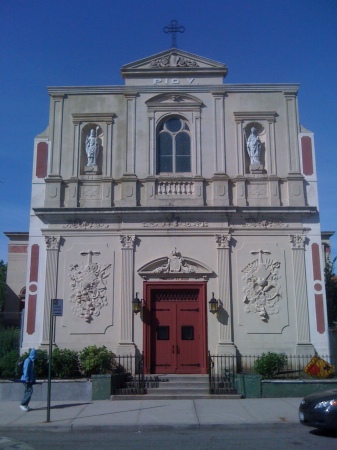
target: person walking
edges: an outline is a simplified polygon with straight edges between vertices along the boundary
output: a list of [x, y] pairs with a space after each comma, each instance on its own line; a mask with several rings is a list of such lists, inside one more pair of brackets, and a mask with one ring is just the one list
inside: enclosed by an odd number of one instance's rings
[[23, 367], [23, 373], [21, 379], [25, 384], [24, 396], [20, 404], [20, 408], [24, 411], [28, 411], [32, 409], [28, 406], [32, 396], [33, 392], [33, 384], [35, 384], [35, 375], [34, 362], [37, 358], [37, 352], [34, 348], [30, 352], [29, 357], [25, 359]]

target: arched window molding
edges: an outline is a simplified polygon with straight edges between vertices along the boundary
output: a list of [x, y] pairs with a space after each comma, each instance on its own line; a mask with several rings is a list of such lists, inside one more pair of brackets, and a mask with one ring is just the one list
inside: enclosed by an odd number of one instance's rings
[[149, 163], [148, 168], [149, 175], [156, 176], [158, 167], [157, 155], [158, 133], [160, 134], [160, 127], [167, 119], [175, 117], [180, 118], [189, 127], [188, 131], [190, 138], [190, 172], [171, 172], [181, 174], [186, 173], [190, 176], [201, 175], [201, 126], [200, 128], [202, 101], [192, 95], [162, 94], [152, 98], [146, 102], [148, 109], [148, 124], [149, 140], [148, 159]]
[[191, 174], [191, 142], [190, 127], [187, 121], [181, 117], [176, 115], [170, 115], [160, 122], [157, 128], [156, 137], [157, 146], [156, 171], [157, 174], [183, 173]]

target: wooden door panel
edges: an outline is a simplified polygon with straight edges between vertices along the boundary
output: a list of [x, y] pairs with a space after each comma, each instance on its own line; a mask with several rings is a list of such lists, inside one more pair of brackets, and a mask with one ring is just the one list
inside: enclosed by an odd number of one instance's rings
[[200, 373], [201, 359], [200, 324], [198, 301], [192, 302], [179, 302], [177, 306], [177, 345], [178, 349], [177, 354], [177, 373]]
[[152, 364], [154, 373], [172, 373], [176, 365], [176, 326], [173, 319], [175, 315], [175, 305], [166, 302], [155, 308], [153, 311], [151, 323], [152, 337], [151, 342], [152, 340]]

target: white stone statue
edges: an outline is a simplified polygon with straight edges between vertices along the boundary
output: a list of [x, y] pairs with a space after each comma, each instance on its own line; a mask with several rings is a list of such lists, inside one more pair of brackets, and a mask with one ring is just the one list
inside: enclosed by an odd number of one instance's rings
[[252, 127], [250, 136], [248, 137], [247, 144], [247, 149], [250, 159], [251, 166], [252, 165], [261, 165], [260, 159], [261, 149], [261, 142], [259, 138], [256, 134], [256, 128]]
[[91, 134], [87, 136], [85, 143], [86, 152], [87, 156], [87, 166], [96, 166], [96, 160], [98, 153], [99, 149], [99, 145], [97, 136], [97, 132], [99, 128], [100, 127], [96, 127], [96, 135], [94, 129], [91, 129], [90, 133]]

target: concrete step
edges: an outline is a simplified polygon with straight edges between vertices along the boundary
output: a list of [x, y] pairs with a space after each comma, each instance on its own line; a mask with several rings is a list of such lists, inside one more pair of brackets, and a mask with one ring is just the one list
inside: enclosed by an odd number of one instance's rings
[[110, 400], [189, 400], [206, 399], [210, 400], [217, 399], [224, 399], [222, 400], [231, 399], [240, 399], [243, 397], [238, 394], [228, 394], [220, 395], [212, 394], [178, 395], [166, 395], [147, 394], [143, 395], [112, 395]]
[[174, 399], [202, 399], [225, 398], [241, 398], [232, 387], [230, 383], [222, 383], [221, 388], [217, 388], [214, 394], [210, 394], [209, 389], [209, 379], [207, 374], [200, 375], [198, 374], [165, 374], [163, 375], [146, 375], [144, 378], [144, 385], [143, 389], [137, 389], [137, 379], [133, 382], [127, 383], [126, 389], [118, 394], [111, 396], [111, 400], [124, 399], [124, 400], [131, 399], [154, 400], [159, 399], [163, 400]]
[[164, 395], [185, 395], [189, 394], [193, 395], [194, 393], [199, 394], [208, 394], [209, 392], [209, 388], [207, 387], [203, 387], [199, 388], [191, 387], [185, 388], [178, 386], [174, 387], [160, 388], [151, 389], [147, 389], [147, 393], [149, 394]]
[[[145, 387], [149, 389], [151, 388], [156, 389], [168, 389], [185, 388], [183, 389], [192, 388], [197, 388], [204, 389], [202, 388], [208, 389], [209, 387], [209, 383], [204, 381], [190, 382], [185, 382], [169, 381], [167, 382], [145, 382]], [[131, 387], [135, 384], [132, 382], [128, 383], [126, 383], [127, 388], [129, 386]]]

